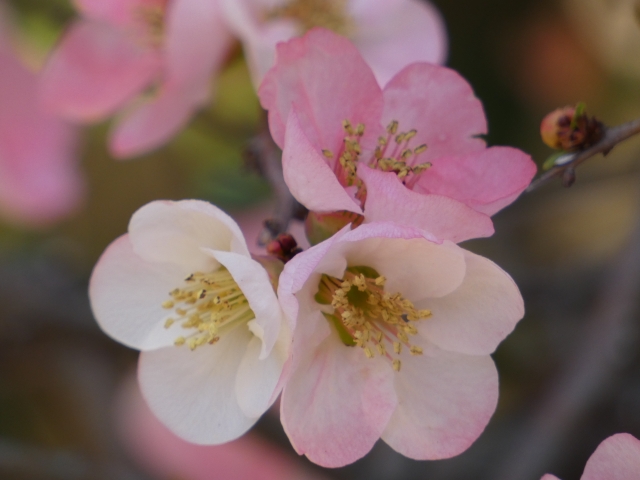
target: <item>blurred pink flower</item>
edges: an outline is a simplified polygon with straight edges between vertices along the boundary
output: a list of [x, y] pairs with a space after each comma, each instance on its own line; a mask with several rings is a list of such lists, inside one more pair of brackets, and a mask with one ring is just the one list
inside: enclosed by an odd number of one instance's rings
[[[640, 441], [631, 435], [624, 433], [620, 433], [607, 438], [598, 447], [587, 462], [581, 480], [640, 480]], [[541, 480], [559, 480], [556, 476], [549, 474], [543, 476]]]
[[294, 448], [314, 462], [327, 467], [337, 467], [353, 462], [365, 455], [380, 438], [401, 454], [414, 459], [438, 459], [451, 457], [465, 451], [483, 431], [495, 409], [498, 397], [498, 375], [490, 355], [523, 316], [523, 302], [517, 287], [507, 274], [490, 261], [467, 251], [448, 241], [438, 243], [422, 231], [389, 223], [364, 224], [350, 232], [347, 227], [329, 239], [294, 257], [286, 266], [280, 280], [278, 295], [286, 315], [296, 323], [291, 360], [281, 400], [281, 420]]
[[415, 0], [221, 0], [231, 26], [244, 45], [256, 86], [260, 84], [265, 74], [274, 64], [276, 44], [301, 34], [313, 27], [325, 27], [350, 38], [371, 67], [380, 83], [384, 84], [395, 74], [407, 65], [416, 62], [442, 63], [446, 57], [447, 39], [444, 24], [438, 11], [428, 2]]
[[125, 446], [133, 457], [147, 472], [160, 478], [183, 478], [191, 480], [322, 480], [320, 476], [307, 471], [281, 449], [255, 435], [250, 433], [232, 442], [217, 446], [204, 446], [191, 444], [176, 436], [159, 422], [149, 409], [141, 395], [135, 381], [127, 381], [121, 390], [116, 406], [117, 425]]
[[48, 225], [73, 212], [78, 206], [84, 191], [83, 181], [79, 173], [75, 156], [76, 136], [74, 129], [58, 118], [42, 110], [37, 100], [38, 76], [24, 66], [10, 46], [9, 26], [0, 24], [0, 214], [4, 219], [20, 226], [35, 227]]
[[389, 220], [426, 229], [438, 237], [459, 241], [493, 234], [493, 226], [489, 217], [514, 200], [528, 185], [537, 168], [528, 155], [511, 147], [487, 147], [479, 135], [486, 134], [487, 128], [483, 109], [466, 81], [451, 69], [427, 63], [415, 63], [404, 68], [381, 89], [370, 68], [356, 48], [347, 40], [326, 30], [314, 29], [303, 37], [279, 45], [276, 65], [266, 76], [259, 90], [262, 105], [269, 111], [270, 129], [275, 140], [283, 149], [283, 164], [286, 182], [296, 199], [315, 212], [347, 211], [365, 215], [365, 222]]
[[111, 151], [118, 157], [128, 157], [140, 154], [162, 145], [184, 126], [196, 110], [209, 100], [211, 75], [222, 64], [231, 43], [231, 36], [219, 11], [218, 2], [211, 0], [76, 0], [76, 6], [84, 17], [72, 25], [50, 57], [44, 73], [41, 94], [47, 107], [75, 121], [82, 122], [99, 121], [120, 110], [110, 141]]
[[430, 4], [415, 0], [231, 0], [74, 0], [83, 18], [71, 26], [48, 62], [42, 88], [45, 105], [77, 122], [98, 121], [121, 111], [110, 139], [111, 152], [117, 157], [126, 158], [144, 153], [165, 143], [186, 124], [195, 111], [208, 101], [211, 77], [220, 68], [233, 40], [232, 32], [242, 40], [246, 47], [256, 86], [273, 63], [276, 43], [299, 34], [314, 25], [328, 25], [350, 34], [383, 82], [407, 64], [417, 61], [442, 62], [446, 51], [446, 37], [440, 16]]
[[222, 211], [207, 202], [188, 200], [179, 202], [158, 201], [145, 205], [133, 215], [129, 225], [129, 233], [114, 241], [103, 254], [92, 274], [89, 293], [94, 315], [104, 331], [125, 345], [141, 350], [138, 375], [142, 391], [151, 409], [174, 433], [194, 443], [215, 444], [230, 441], [245, 433], [269, 407], [278, 395], [281, 372], [289, 352], [290, 334], [268, 275], [264, 268], [251, 258], [245, 241], [236, 223]]

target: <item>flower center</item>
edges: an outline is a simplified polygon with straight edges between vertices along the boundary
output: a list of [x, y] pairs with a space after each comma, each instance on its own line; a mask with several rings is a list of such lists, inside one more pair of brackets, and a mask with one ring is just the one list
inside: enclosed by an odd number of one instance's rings
[[226, 268], [221, 267], [213, 273], [206, 273], [197, 272], [190, 275], [186, 278], [184, 287], [175, 289], [169, 293], [170, 299], [162, 303], [162, 307], [169, 310], [173, 310], [175, 317], [168, 318], [165, 323], [165, 328], [169, 328], [177, 322], [181, 323], [182, 328], [189, 330], [188, 334], [178, 337], [174, 342], [177, 347], [186, 344], [192, 351], [201, 345], [217, 343], [221, 334], [240, 324], [244, 324], [255, 318], [246, 298], [239, 287]]
[[[422, 144], [414, 147], [410, 145], [417, 133], [415, 129], [400, 133], [398, 121], [392, 121], [386, 128], [387, 135], [379, 137], [376, 147], [368, 160], [364, 160], [368, 166], [382, 171], [395, 173], [402, 182], [409, 188], [413, 187], [421, 174], [432, 166], [429, 162], [419, 163], [419, 156], [427, 150], [427, 144]], [[345, 135], [337, 160], [333, 163], [334, 172], [343, 186], [357, 186], [360, 197], [364, 197], [362, 181], [357, 177], [357, 168], [362, 152], [360, 142], [365, 130], [364, 124], [359, 124], [354, 128], [350, 121], [344, 119], [343, 124]], [[324, 156], [331, 161], [335, 158], [334, 153], [326, 149], [322, 151]]]
[[422, 355], [422, 347], [410, 344], [410, 336], [418, 334], [415, 323], [432, 315], [429, 310], [417, 310], [411, 302], [399, 293], [389, 293], [384, 290], [386, 279], [370, 267], [356, 266], [347, 269], [342, 280], [325, 274], [321, 278], [318, 291], [315, 298], [318, 303], [333, 306], [333, 313], [324, 313], [325, 317], [334, 324], [344, 345], [361, 347], [368, 358], [373, 358], [378, 354], [390, 360], [395, 371], [400, 371], [401, 361], [397, 357], [406, 347], [412, 355]]
[[303, 33], [315, 27], [322, 27], [346, 36], [353, 30], [353, 23], [347, 12], [347, 0], [290, 0], [283, 5], [270, 10], [267, 14], [267, 19], [273, 19], [282, 18], [294, 20], [299, 24]]

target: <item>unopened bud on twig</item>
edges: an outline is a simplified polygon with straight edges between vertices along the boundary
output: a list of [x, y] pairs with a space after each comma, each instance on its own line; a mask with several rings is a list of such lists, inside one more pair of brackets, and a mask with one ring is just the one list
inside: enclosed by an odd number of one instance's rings
[[596, 143], [602, 138], [603, 132], [603, 124], [594, 117], [590, 117], [586, 114], [584, 104], [580, 103], [575, 107], [568, 106], [563, 108], [558, 109], [550, 113], [542, 120], [540, 130], [543, 142], [552, 148], [569, 152], [584, 149]]

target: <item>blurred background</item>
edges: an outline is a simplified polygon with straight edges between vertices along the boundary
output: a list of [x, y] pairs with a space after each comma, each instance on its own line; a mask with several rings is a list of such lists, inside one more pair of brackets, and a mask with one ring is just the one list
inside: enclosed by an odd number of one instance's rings
[[[640, 138], [627, 141], [604, 158], [597, 156], [578, 169], [576, 185], [565, 190], [558, 180], [524, 196], [495, 217], [496, 233], [491, 239], [468, 242], [464, 246], [494, 260], [515, 278], [525, 298], [527, 315], [494, 355], [501, 377], [500, 406], [482, 437], [465, 453], [453, 459], [431, 462], [408, 461], [380, 442], [368, 456], [347, 468], [323, 470], [294, 454], [274, 412], [267, 413], [247, 437], [222, 447], [192, 447], [173, 437], [148, 414], [133, 382], [137, 353], [107, 338], [94, 323], [88, 303], [87, 284], [93, 265], [106, 246], [125, 231], [132, 212], [153, 199], [206, 198], [234, 215], [256, 240], [262, 220], [270, 216], [273, 203], [268, 183], [243, 160], [243, 151], [258, 130], [262, 114], [239, 45], [229, 53], [211, 107], [199, 113], [180, 135], [160, 150], [128, 162], [111, 159], [106, 146], [107, 122], [77, 131], [76, 158], [84, 195], [64, 217], [42, 225], [6, 215], [0, 226], [0, 479], [105, 479], [212, 480], [270, 479], [537, 480], [546, 472], [567, 480], [578, 480], [587, 459], [603, 439], [619, 431], [640, 437], [640, 351], [638, 298], [640, 294]], [[531, 154], [540, 165], [552, 152], [539, 140], [539, 123], [546, 112], [584, 100], [588, 111], [610, 126], [640, 117], [640, 3], [630, 0], [433, 0], [446, 19], [451, 50], [447, 64], [467, 78], [484, 104], [489, 121], [489, 145], [513, 145]], [[4, 0], [0, 5], [12, 28], [12, 39], [18, 57], [35, 72], [76, 14], [69, 0]]]

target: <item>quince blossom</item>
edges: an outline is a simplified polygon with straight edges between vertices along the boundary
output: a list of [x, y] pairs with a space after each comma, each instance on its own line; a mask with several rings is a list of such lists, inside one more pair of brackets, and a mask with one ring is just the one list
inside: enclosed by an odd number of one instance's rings
[[283, 148], [283, 164], [285, 179], [294, 197], [310, 210], [317, 212], [345, 211], [364, 216], [364, 222], [391, 221], [428, 230], [438, 237], [459, 241], [493, 234], [493, 226], [489, 217], [514, 200], [528, 185], [537, 168], [529, 156], [516, 149], [508, 147], [487, 147], [479, 136], [487, 132], [486, 120], [481, 104], [466, 81], [455, 72], [447, 68], [427, 63], [415, 63], [403, 68], [382, 89], [364, 58], [348, 40], [327, 30], [314, 29], [304, 36], [279, 45], [276, 64], [267, 74], [259, 90], [262, 105], [269, 111], [270, 129], [276, 143]]
[[[598, 447], [587, 462], [581, 480], [640, 480], [640, 441], [631, 435], [624, 433], [620, 433], [607, 438]], [[542, 477], [541, 480], [560, 480], [555, 475], [547, 474]]]
[[289, 372], [281, 400], [281, 420], [294, 448], [314, 462], [327, 467], [337, 467], [353, 462], [365, 455], [379, 438], [403, 455], [416, 459], [439, 459], [454, 456], [466, 450], [483, 431], [495, 409], [498, 397], [498, 375], [490, 354], [524, 315], [523, 301], [516, 285], [504, 271], [488, 260], [462, 249], [450, 241], [439, 243], [423, 231], [388, 223], [370, 223], [351, 230], [346, 227], [329, 239], [299, 254], [287, 263], [280, 279], [278, 295], [286, 315], [296, 321]]
[[323, 27], [349, 37], [370, 65], [379, 81], [384, 84], [405, 66], [418, 61], [436, 63], [442, 63], [446, 57], [447, 43], [445, 27], [439, 12], [429, 2], [414, 0], [221, 0], [231, 28], [243, 42], [256, 86], [260, 84], [265, 74], [274, 64], [277, 43], [291, 39], [314, 27]]
[[121, 113], [111, 134], [110, 149], [117, 157], [130, 157], [152, 149], [167, 141], [186, 124], [194, 112], [209, 100], [211, 75], [222, 63], [231, 44], [231, 37], [215, 0], [74, 0], [83, 17], [71, 26], [49, 59], [42, 81], [42, 98], [48, 108], [78, 122], [100, 121], [116, 112]]
[[93, 312], [102, 329], [116, 340], [130, 347], [141, 350], [138, 375], [141, 389], [151, 409], [174, 433], [194, 443], [215, 444], [230, 441], [247, 431], [274, 401], [279, 392], [279, 382], [290, 344], [290, 328], [285, 322], [267, 271], [250, 256], [246, 243], [236, 223], [218, 208], [203, 201], [188, 200], [179, 202], [157, 201], [144, 206], [133, 215], [129, 225], [129, 233], [117, 239], [108, 247], [95, 267], [90, 284], [90, 296]]
[[69, 214], [77, 208], [83, 196], [84, 186], [75, 158], [76, 130], [59, 118], [43, 110], [37, 101], [38, 75], [26, 68], [11, 47], [10, 28], [0, 15], [0, 216], [17, 225], [32, 227], [47, 225]]

